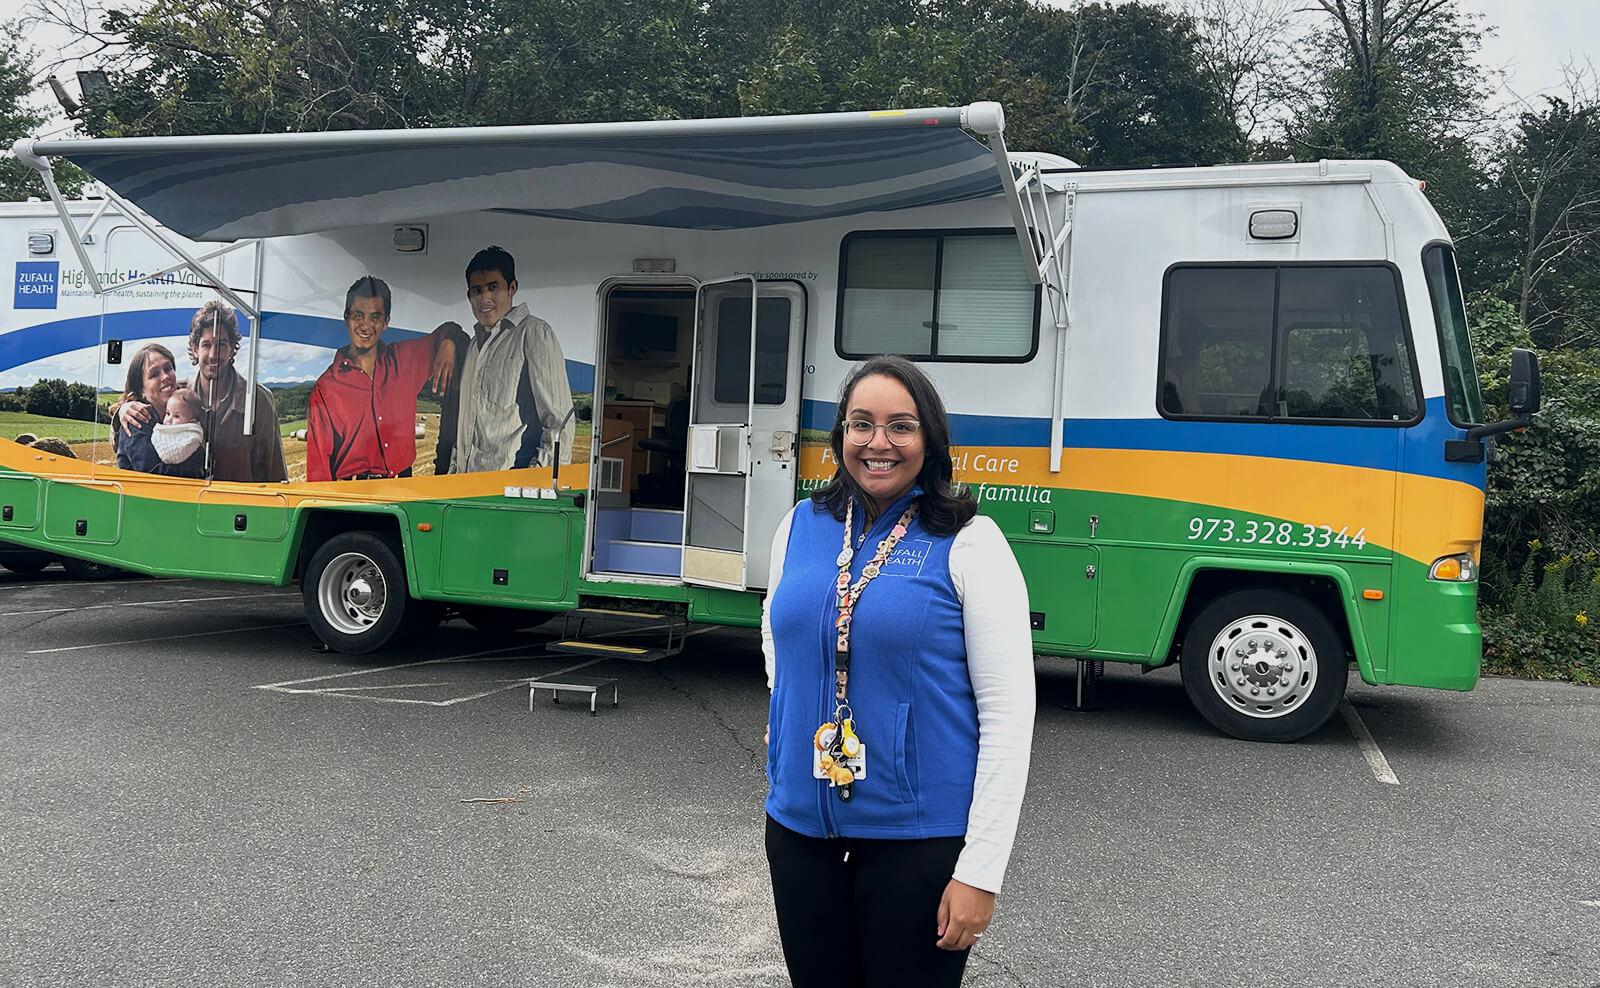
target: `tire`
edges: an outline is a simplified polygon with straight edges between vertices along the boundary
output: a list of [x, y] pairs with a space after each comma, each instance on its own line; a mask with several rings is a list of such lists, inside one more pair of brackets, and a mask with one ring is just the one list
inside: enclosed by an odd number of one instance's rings
[[479, 605], [459, 605], [457, 609], [461, 617], [477, 630], [486, 634], [505, 635], [539, 626], [555, 616], [555, 612], [539, 611]]
[[61, 562], [64, 570], [71, 579], [82, 581], [105, 580], [119, 575], [122, 571], [112, 566], [106, 564], [72, 558], [63, 558]]
[[317, 637], [335, 651], [347, 654], [367, 654], [386, 647], [408, 627], [407, 617], [413, 606], [423, 606], [408, 597], [404, 567], [399, 552], [389, 541], [372, 532], [355, 531], [336, 534], [321, 545], [312, 556], [302, 579], [302, 596], [306, 617]]
[[38, 574], [52, 561], [47, 557], [36, 557], [20, 553], [0, 558], [0, 567], [5, 569], [19, 576], [30, 577]]
[[1188, 628], [1180, 650], [1180, 667], [1188, 698], [1202, 716], [1220, 731], [1243, 740], [1278, 742], [1295, 741], [1321, 728], [1333, 714], [1345, 693], [1348, 669], [1343, 641], [1322, 611], [1305, 597], [1281, 590], [1249, 587], [1224, 594], [1203, 608]]

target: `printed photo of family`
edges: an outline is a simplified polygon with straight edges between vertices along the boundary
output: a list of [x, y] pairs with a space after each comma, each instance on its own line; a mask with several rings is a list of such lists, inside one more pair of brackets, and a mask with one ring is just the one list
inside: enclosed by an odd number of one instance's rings
[[[552, 465], [558, 449], [564, 462], [571, 462], [573, 447], [572, 397], [563, 352], [552, 328], [519, 301], [514, 257], [500, 246], [489, 246], [475, 254], [465, 269], [466, 297], [473, 320], [470, 336], [454, 321], [443, 322], [427, 335], [391, 342], [383, 339], [394, 315], [392, 290], [383, 279], [370, 273], [359, 278], [345, 292], [343, 315], [348, 340], [312, 385], [306, 406], [304, 475], [309, 482], [410, 477], [417, 468], [419, 396], [432, 396], [440, 414], [431, 473], [454, 474]], [[210, 301], [193, 314], [187, 354], [197, 373], [180, 382], [172, 352], [157, 342], [144, 345], [130, 358], [123, 397], [111, 410], [116, 463], [124, 469], [182, 477], [267, 483], [299, 478], [298, 464], [286, 465], [278, 413], [271, 390], [258, 383], [253, 436], [244, 436], [245, 379], [234, 367], [241, 340], [233, 309]]]

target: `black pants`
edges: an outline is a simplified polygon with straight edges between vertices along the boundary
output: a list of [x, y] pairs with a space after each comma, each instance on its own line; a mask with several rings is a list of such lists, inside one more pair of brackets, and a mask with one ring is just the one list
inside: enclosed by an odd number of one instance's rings
[[923, 988], [960, 985], [968, 953], [938, 949], [937, 910], [964, 843], [964, 837], [894, 840], [848, 838], [820, 839], [800, 835], [767, 817], [765, 838], [781, 942], [794, 988], [911, 985]]

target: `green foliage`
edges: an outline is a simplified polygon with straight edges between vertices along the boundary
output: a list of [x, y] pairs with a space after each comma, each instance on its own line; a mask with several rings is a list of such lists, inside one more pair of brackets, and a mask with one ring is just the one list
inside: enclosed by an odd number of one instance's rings
[[[1522, 547], [1536, 538], [1556, 552], [1578, 556], [1600, 548], [1600, 409], [1600, 365], [1588, 351], [1559, 349], [1540, 352], [1544, 402], [1533, 429], [1498, 438], [1499, 462], [1489, 470], [1485, 533], [1506, 551], [1497, 562], [1513, 569], [1521, 564]], [[1472, 298], [1471, 320], [1487, 420], [1500, 421], [1511, 417], [1507, 402], [1511, 348], [1534, 344], [1509, 302], [1481, 293]]]
[[[8, 150], [15, 140], [35, 134], [44, 122], [43, 118], [24, 104], [33, 89], [31, 60], [15, 40], [19, 33], [15, 23], [0, 21], [0, 150]], [[9, 156], [0, 157], [0, 201], [13, 201], [46, 196], [46, 190], [37, 173]], [[56, 171], [57, 182], [65, 196], [77, 195], [83, 180], [83, 173], [69, 163], [63, 163]]]
[[[1486, 668], [1492, 671], [1600, 682], [1600, 570], [1594, 565], [1600, 541], [1600, 365], [1589, 352], [1566, 349], [1541, 352], [1543, 406], [1532, 429], [1498, 439], [1499, 461], [1490, 468], [1486, 508], [1480, 616], [1484, 627]], [[1471, 321], [1488, 421], [1510, 418], [1506, 401], [1511, 347], [1534, 345], [1512, 304], [1484, 293], [1471, 299]]]
[[1204, 162], [1236, 158], [1244, 151], [1238, 129], [1201, 71], [1194, 23], [1187, 16], [1155, 3], [1085, 4], [1061, 10], [1020, 0], [808, 0], [780, 3], [775, 0], [625, 0], [601, 4], [556, 0], [285, 0], [262, 8], [208, 0], [158, 0], [139, 13], [112, 11], [100, 29], [125, 43], [108, 91], [85, 100], [84, 129], [97, 136], [293, 131], [378, 127], [518, 124], [899, 108], [998, 99], [1012, 112], [1011, 143], [1105, 164]]
[[1516, 579], [1503, 589], [1501, 602], [1483, 608], [1481, 616], [1485, 637], [1485, 669], [1492, 672], [1571, 680], [1600, 686], [1600, 568], [1595, 551], [1579, 557], [1553, 554], [1536, 540], [1531, 545]]
[[33, 416], [61, 419], [72, 419], [90, 422], [103, 419], [95, 389], [88, 384], [71, 383], [59, 378], [46, 378], [26, 388], [19, 388], [0, 402], [0, 411], [18, 411]]
[[1337, 5], [1329, 4], [1320, 25], [1303, 43], [1286, 101], [1285, 150], [1299, 158], [1383, 158], [1428, 181], [1430, 197], [1452, 229], [1466, 229], [1485, 178], [1474, 143], [1487, 121], [1487, 86], [1476, 59], [1483, 32], [1479, 21], [1458, 2], [1422, 4], [1388, 0], [1345, 0]]

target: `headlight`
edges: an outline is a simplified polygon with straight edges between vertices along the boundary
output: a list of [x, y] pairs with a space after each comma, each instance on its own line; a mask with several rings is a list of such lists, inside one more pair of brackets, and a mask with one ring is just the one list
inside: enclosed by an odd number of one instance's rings
[[1430, 568], [1428, 579], [1447, 582], [1471, 582], [1476, 579], [1476, 567], [1471, 554], [1464, 553], [1442, 557], [1435, 561]]

